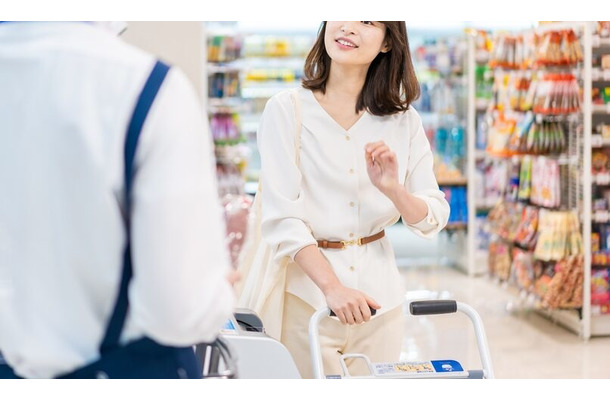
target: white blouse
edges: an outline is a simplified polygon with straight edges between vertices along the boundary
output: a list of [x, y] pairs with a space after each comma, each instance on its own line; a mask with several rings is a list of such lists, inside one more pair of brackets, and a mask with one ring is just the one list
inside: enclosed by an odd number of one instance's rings
[[[262, 236], [277, 251], [277, 257], [294, 257], [299, 250], [322, 239], [332, 241], [349, 240], [370, 236], [397, 222], [401, 215], [392, 202], [372, 184], [367, 173], [364, 148], [367, 143], [383, 140], [397, 155], [399, 174], [409, 192], [425, 201], [428, 206], [428, 215], [419, 223], [406, 225], [418, 235], [429, 239], [446, 226], [450, 209], [443, 192], [439, 190], [433, 171], [433, 156], [419, 114], [411, 107], [404, 113], [381, 117], [365, 112], [350, 129], [345, 130], [324, 110], [310, 90], [299, 88], [297, 91], [302, 113], [300, 163], [297, 167], [295, 156], [295, 141], [296, 127], [294, 107], [288, 90], [279, 93], [269, 100], [261, 118], [257, 139], [262, 162]], [[378, 315], [403, 303], [404, 287], [396, 265], [395, 257], [390, 241], [387, 237], [362, 246], [348, 246], [345, 250], [319, 249], [329, 262], [342, 284], [366, 293], [381, 305]], [[288, 265], [286, 289], [317, 309], [327, 305], [321, 291], [295, 262]]]

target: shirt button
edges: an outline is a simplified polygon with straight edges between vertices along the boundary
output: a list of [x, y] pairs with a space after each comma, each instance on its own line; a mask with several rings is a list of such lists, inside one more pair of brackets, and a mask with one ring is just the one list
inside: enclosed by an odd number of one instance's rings
[[351, 266], [349, 267], [350, 271], [353, 271], [351, 272], [355, 271], [355, 267], [354, 266]]
[[355, 203], [353, 202], [351, 202], [349, 203], [350, 207], [354, 207], [355, 205]]
[[353, 173], [355, 172], [353, 168], [351, 168], [350, 170], [349, 168], [349, 173], [351, 174], [355, 174]]
[[350, 237], [354, 237], [354, 233], [350, 233], [349, 236]]
[[351, 137], [347, 135], [346, 137], [345, 135], [345, 139], [348, 141], [351, 140]]

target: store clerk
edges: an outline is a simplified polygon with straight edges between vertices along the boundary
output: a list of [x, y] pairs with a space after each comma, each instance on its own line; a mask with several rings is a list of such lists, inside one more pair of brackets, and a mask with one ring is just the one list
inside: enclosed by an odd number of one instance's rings
[[[345, 352], [369, 354], [373, 362], [398, 361], [402, 341], [404, 289], [390, 241], [383, 230], [401, 218], [407, 227], [419, 236], [431, 238], [446, 226], [449, 214], [449, 206], [438, 186], [433, 171], [433, 156], [418, 113], [410, 105], [420, 91], [411, 61], [405, 23], [396, 21], [329, 21], [323, 23], [316, 41], [306, 60], [303, 87], [298, 92], [302, 113], [300, 164], [295, 162], [295, 111], [288, 92], [283, 92], [268, 100], [257, 135], [262, 164], [262, 236], [274, 248], [278, 248], [277, 258], [286, 256], [295, 261], [288, 265], [281, 338], [297, 362], [301, 375], [307, 377], [312, 375], [307, 333], [308, 320], [315, 310], [328, 305], [337, 315], [340, 321], [328, 319], [320, 327], [324, 369], [327, 374], [339, 374], [339, 356]], [[371, 315], [369, 307], [377, 309], [377, 315], [369, 322]], [[353, 373], [369, 373], [355, 365]]]
[[[87, 23], [0, 23], [0, 133], [0, 188], [0, 350], [17, 377], [48, 378], [64, 375], [95, 361], [119, 291], [126, 238], [124, 158], [123, 152], [127, 129], [138, 99], [156, 61], [153, 56], [126, 44], [108, 31]], [[182, 71], [172, 66], [167, 73], [144, 122], [135, 154], [130, 216], [133, 275], [128, 292], [129, 306], [124, 327], [118, 339], [122, 345], [146, 337], [166, 347], [189, 349], [191, 345], [212, 340], [232, 312], [235, 297], [228, 279], [229, 263], [223, 240], [225, 229], [216, 189], [211, 142], [196, 93]], [[193, 377], [184, 367], [173, 368], [169, 376], [156, 367], [153, 354], [147, 370], [138, 374], [139, 365], [124, 365], [139, 377]], [[187, 353], [189, 369], [194, 358]], [[9, 371], [3, 364], [0, 373]]]

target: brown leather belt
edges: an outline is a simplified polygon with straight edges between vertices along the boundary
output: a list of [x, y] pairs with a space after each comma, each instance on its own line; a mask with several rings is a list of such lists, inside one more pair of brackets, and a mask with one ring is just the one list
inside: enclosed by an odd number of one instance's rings
[[337, 241], [317, 240], [318, 247], [325, 249], [339, 249], [344, 250], [348, 246], [353, 245], [357, 245], [359, 246], [367, 244], [380, 239], [385, 236], [385, 231], [383, 230], [378, 233], [370, 236], [346, 241]]

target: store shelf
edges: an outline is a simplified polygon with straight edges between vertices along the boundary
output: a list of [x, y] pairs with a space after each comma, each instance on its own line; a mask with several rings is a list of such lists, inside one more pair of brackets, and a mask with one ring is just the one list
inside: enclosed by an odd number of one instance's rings
[[[579, 39], [583, 56], [582, 62], [576, 67], [547, 67], [530, 70], [535, 74], [544, 72], [571, 71], [578, 81], [581, 98], [580, 109], [578, 113], [557, 116], [537, 115], [537, 119], [561, 122], [565, 128], [567, 142], [564, 154], [549, 156], [561, 163], [562, 175], [561, 187], [562, 191], [563, 208], [576, 211], [581, 217], [579, 230], [582, 237], [584, 259], [583, 264], [584, 277], [582, 290], [584, 303], [581, 310], [556, 310], [540, 308], [538, 303], [532, 309], [574, 332], [586, 340], [593, 336], [610, 335], [610, 315], [595, 315], [594, 305], [590, 304], [591, 286], [591, 231], [600, 227], [594, 224], [610, 222], [610, 210], [592, 210], [593, 202], [592, 184], [603, 185], [610, 184], [610, 174], [598, 175], [591, 175], [592, 165], [592, 149], [610, 146], [610, 139], [592, 133], [602, 133], [593, 128], [594, 116], [610, 116], [610, 104], [592, 104], [594, 86], [595, 82], [610, 82], [610, 71], [592, 67], [592, 48], [606, 48], [605, 53], [610, 54], [610, 38], [591, 40], [596, 24], [587, 22], [571, 22], [560, 24], [549, 24], [536, 30], [537, 34], [554, 30], [574, 29]], [[485, 153], [484, 158], [504, 160], [521, 159], [523, 154], [513, 154], [506, 152]], [[482, 209], [487, 205], [484, 199], [477, 198], [477, 209]], [[474, 102], [472, 114], [476, 118], [477, 109], [482, 106]], [[493, 178], [503, 171], [499, 170], [495, 174], [489, 175]], [[469, 134], [476, 134], [477, 130], [473, 129]], [[492, 126], [492, 122], [485, 121], [488, 126]], [[472, 102], [477, 100], [472, 96]], [[497, 164], [503, 166], [502, 161]]]
[[305, 55], [292, 55], [280, 56], [268, 55], [270, 56], [262, 55], [247, 55], [240, 59], [240, 65], [242, 69], [253, 68], [270, 68], [279, 67], [288, 68], [292, 67], [297, 68], [302, 68], [304, 64]]
[[487, 158], [487, 155], [485, 150], [477, 149], [475, 151], [475, 159], [478, 160], [482, 160]]
[[599, 148], [603, 147], [610, 146], [610, 137], [604, 137], [600, 134], [593, 134], [591, 137], [591, 146], [594, 148]]
[[592, 48], [596, 49], [600, 49], [606, 48], [610, 51], [610, 37], [600, 37], [599, 35], [595, 34], [593, 35], [592, 36]]
[[491, 102], [490, 99], [478, 98], [477, 97], [475, 106], [477, 111], [486, 111], [488, 108]]
[[451, 222], [446, 225], [445, 229], [449, 231], [465, 230], [469, 227], [468, 226], [467, 222]]
[[474, 253], [473, 260], [471, 260], [472, 266], [471, 264], [470, 268], [474, 273], [476, 275], [481, 275], [485, 274], [488, 270], [488, 264], [489, 260], [487, 251], [482, 251], [477, 249]]
[[597, 173], [599, 174], [594, 174], [592, 177], [592, 181], [594, 184], [601, 185], [609, 185], [610, 183], [610, 173]]
[[241, 69], [240, 65], [232, 63], [208, 63], [207, 67], [207, 71], [208, 75], [219, 73], [235, 72], [239, 72]]
[[485, 153], [488, 157], [507, 160], [513, 158], [518, 158], [520, 159], [526, 156], [534, 157], [541, 156], [552, 159], [557, 160], [559, 165], [578, 165], [580, 159], [576, 156], [568, 156], [564, 154], [540, 154], [518, 153], [505, 153], [495, 152], [487, 150]]
[[591, 335], [596, 336], [606, 336], [610, 330], [610, 317], [609, 313], [604, 315], [593, 315], [591, 318]]
[[270, 82], [251, 84], [244, 84], [241, 90], [242, 92], [242, 97], [245, 99], [268, 98], [271, 97], [280, 91], [295, 88], [300, 85], [300, 81], [294, 81], [290, 82]]
[[605, 223], [610, 222], [610, 211], [606, 210], [598, 210], [593, 213], [592, 217], [592, 221], [596, 223]]
[[488, 63], [490, 59], [490, 55], [489, 51], [487, 51], [479, 49], [475, 52], [474, 56], [476, 63], [480, 64], [484, 64]]
[[610, 81], [610, 69], [592, 68], [592, 80], [595, 81]]
[[[251, 24], [244, 22], [232, 21], [218, 22], [203, 22], [203, 44], [204, 52], [209, 58], [202, 66], [204, 76], [209, 78], [204, 80], [203, 94], [206, 99], [205, 106], [209, 116], [212, 135], [215, 140], [220, 163], [224, 163], [228, 168], [232, 162], [234, 167], [219, 172], [229, 177], [218, 180], [230, 183], [230, 190], [255, 194], [257, 184], [249, 182], [258, 180], [260, 165], [260, 156], [256, 144], [256, 133], [258, 129], [262, 112], [268, 99], [280, 91], [300, 86], [306, 55], [317, 37], [317, 22], [307, 28], [298, 29], [294, 23], [287, 24], [286, 29], [277, 29], [277, 23]], [[222, 140], [226, 136], [236, 136], [236, 141], [226, 143], [240, 155], [241, 159], [230, 155], [223, 155]], [[223, 98], [216, 98], [211, 96], [228, 96]], [[234, 172], [239, 171], [239, 177]]]
[[468, 182], [468, 180], [464, 177], [460, 178], [443, 178], [437, 179], [437, 182], [439, 186], [467, 186]]
[[241, 98], [236, 97], [232, 97], [216, 98], [211, 97], [207, 99], [208, 105], [210, 107], [236, 107], [241, 105], [242, 103]]
[[544, 317], [549, 319], [580, 335], [583, 335], [583, 327], [581, 318], [577, 309], [547, 309], [540, 306], [538, 296], [534, 293], [525, 289], [516, 286], [505, 281], [501, 281], [495, 276], [496, 284], [506, 293], [513, 297], [512, 306], [516, 305], [523, 310], [533, 311]]
[[582, 321], [579, 316], [577, 310], [560, 310], [562, 309], [551, 310], [539, 308], [535, 310], [543, 316], [546, 317], [552, 321], [557, 323], [574, 332], [581, 336], [583, 335], [583, 326]]
[[485, 202], [485, 200], [480, 198], [479, 202], [475, 206], [477, 211], [489, 211], [494, 208], [497, 203], [497, 199], [492, 202]]
[[608, 104], [593, 104], [592, 107], [592, 112], [595, 114], [610, 114], [610, 103], [606, 103]]

